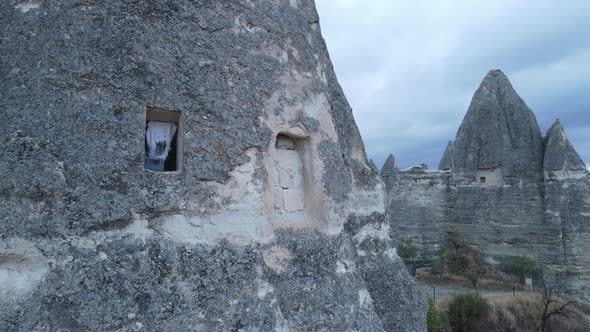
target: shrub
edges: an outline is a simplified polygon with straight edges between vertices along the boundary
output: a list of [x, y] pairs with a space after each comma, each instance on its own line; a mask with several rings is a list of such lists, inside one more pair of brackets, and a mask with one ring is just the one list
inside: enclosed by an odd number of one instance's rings
[[418, 255], [418, 248], [413, 244], [411, 240], [406, 240], [402, 242], [397, 246], [397, 252], [400, 257], [404, 262], [409, 269], [411, 274], [415, 276], [416, 268], [416, 259]]
[[470, 269], [471, 262], [469, 256], [460, 251], [453, 251], [449, 257], [448, 265], [448, 269], [451, 273], [459, 275], [464, 274]]
[[466, 243], [456, 234], [449, 234], [449, 240], [450, 242], [448, 252], [444, 252], [446, 257], [445, 259], [448, 270], [451, 274], [461, 275], [465, 275], [470, 272], [475, 272], [483, 276], [488, 268], [483, 255], [477, 250], [471, 247]]
[[466, 247], [454, 249], [448, 253], [447, 264], [448, 272], [452, 274], [461, 275], [466, 275], [471, 272], [477, 273], [480, 275], [486, 275], [490, 269], [483, 256], [481, 253], [474, 249]]
[[447, 263], [448, 258], [447, 253], [448, 253], [448, 249], [446, 245], [442, 245], [438, 250], [437, 253], [438, 261], [436, 265], [437, 265], [439, 274], [442, 276], [444, 274]]
[[[540, 322], [543, 312], [543, 295], [536, 292], [517, 292], [515, 296], [496, 296], [488, 299], [491, 308], [488, 317], [479, 323], [472, 331], [499, 332], [517, 331], [520, 332], [539, 332], [540, 328]], [[560, 316], [552, 316], [548, 321], [547, 331], [588, 332], [588, 326], [590, 326], [590, 305], [585, 305], [578, 303], [568, 307], [568, 317]], [[448, 310], [451, 300], [443, 300], [436, 303], [442, 327], [442, 331], [451, 331], [452, 328], [449, 321]]]
[[442, 327], [439, 315], [436, 309], [434, 301], [430, 299], [429, 298], [428, 303], [427, 324], [428, 332], [440, 332], [442, 331]]
[[444, 272], [444, 266], [441, 264], [437, 262], [435, 262], [432, 266], [430, 271], [431, 275], [436, 275], [443, 276]]
[[477, 283], [479, 279], [479, 277], [478, 273], [474, 272], [469, 272], [466, 277], [467, 279], [470, 283], [473, 288], [475, 288], [477, 287]]
[[417, 255], [418, 249], [412, 242], [411, 240], [404, 240], [404, 241], [400, 243], [397, 247], [397, 252], [400, 257], [405, 260], [412, 260], [416, 259]]
[[449, 322], [454, 331], [464, 332], [477, 330], [477, 324], [489, 316], [490, 308], [490, 304], [477, 293], [466, 293], [457, 295], [449, 305], [448, 314], [449, 318]]
[[446, 245], [442, 245], [437, 251], [437, 258], [432, 264], [432, 266], [430, 271], [432, 275], [438, 275], [442, 277], [445, 272], [447, 268], [447, 257], [448, 249]]

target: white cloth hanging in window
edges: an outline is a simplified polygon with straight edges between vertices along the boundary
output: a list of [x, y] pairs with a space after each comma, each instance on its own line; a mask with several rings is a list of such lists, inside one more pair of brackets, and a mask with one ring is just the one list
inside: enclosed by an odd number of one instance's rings
[[148, 148], [147, 153], [147, 158], [161, 165], [160, 169], [153, 169], [163, 171], [164, 163], [168, 157], [171, 147], [171, 143], [177, 128], [176, 124], [169, 122], [150, 121], [147, 125], [146, 136], [146, 140]]

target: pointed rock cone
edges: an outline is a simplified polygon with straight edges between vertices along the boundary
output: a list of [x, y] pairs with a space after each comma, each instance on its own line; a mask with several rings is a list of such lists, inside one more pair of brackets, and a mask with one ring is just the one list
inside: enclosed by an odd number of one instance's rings
[[381, 170], [380, 174], [382, 177], [391, 176], [399, 172], [399, 169], [396, 167], [395, 162], [395, 158], [391, 153], [386, 160]]
[[563, 170], [585, 170], [586, 166], [584, 162], [577, 152], [565, 133], [565, 131], [561, 124], [559, 119], [557, 119], [547, 132], [545, 140], [544, 170], [548, 171]]
[[493, 70], [488, 73], [475, 93], [468, 110], [458, 131], [453, 150], [453, 172], [473, 175], [479, 169], [485, 169], [501, 167], [504, 175], [512, 178], [537, 177], [542, 172], [543, 154], [543, 140], [540, 129], [534, 114], [513, 88], [507, 77], [499, 70]]
[[371, 169], [373, 172], [378, 173], [379, 173], [379, 170], [377, 166], [373, 160], [374, 159], [369, 159], [368, 165]]
[[449, 141], [445, 151], [441, 160], [438, 167], [439, 170], [448, 170], [452, 169], [452, 164], [453, 148], [454, 144], [453, 141]]

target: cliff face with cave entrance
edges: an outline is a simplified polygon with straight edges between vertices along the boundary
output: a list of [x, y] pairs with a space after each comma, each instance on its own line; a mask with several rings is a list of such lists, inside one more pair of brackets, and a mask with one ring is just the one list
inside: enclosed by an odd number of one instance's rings
[[[0, 2], [0, 113], [2, 117], [0, 171], [0, 331], [75, 331], [296, 330], [425, 331], [425, 307], [392, 245], [384, 205], [383, 184], [367, 162], [364, 147], [347, 102], [337, 82], [319, 27], [313, 0], [205, 1], [24, 1], [9, 0]], [[174, 126], [149, 125], [150, 121], [163, 122], [176, 121]], [[146, 129], [155, 140], [146, 144]]]
[[570, 292], [585, 301], [590, 301], [590, 241], [590, 177], [585, 165], [566, 136], [559, 119], [543, 137], [533, 113], [515, 91], [505, 75], [499, 69], [488, 73], [475, 94], [455, 140], [449, 143], [439, 165], [440, 170], [432, 171], [416, 168], [404, 171], [394, 171], [395, 165], [387, 162], [380, 174], [387, 186], [387, 213], [391, 223], [391, 235], [399, 240], [411, 240], [419, 246], [424, 263], [428, 265], [435, 259], [437, 250], [453, 236], [458, 236], [469, 245], [483, 253], [491, 264], [500, 265], [516, 256], [528, 256], [551, 269], [565, 274]]

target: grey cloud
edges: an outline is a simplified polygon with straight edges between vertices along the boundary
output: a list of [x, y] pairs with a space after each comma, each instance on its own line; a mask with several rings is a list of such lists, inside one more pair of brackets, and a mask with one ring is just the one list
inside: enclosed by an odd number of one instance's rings
[[395, 154], [399, 165], [404, 167], [425, 162], [433, 168], [437, 165], [448, 140], [453, 138], [467, 108], [473, 93], [488, 70], [500, 68], [509, 76], [516, 89], [535, 112], [543, 130], [547, 129], [556, 117], [560, 117], [567, 132], [578, 151], [586, 161], [590, 163], [590, 136], [584, 133], [589, 126], [590, 84], [590, 21], [586, 18], [590, 10], [590, 2], [584, 1], [507, 1], [479, 1], [457, 0], [450, 1], [332, 0], [317, 0], [323, 32], [340, 81], [352, 106], [369, 155], [380, 166], [390, 152]]

